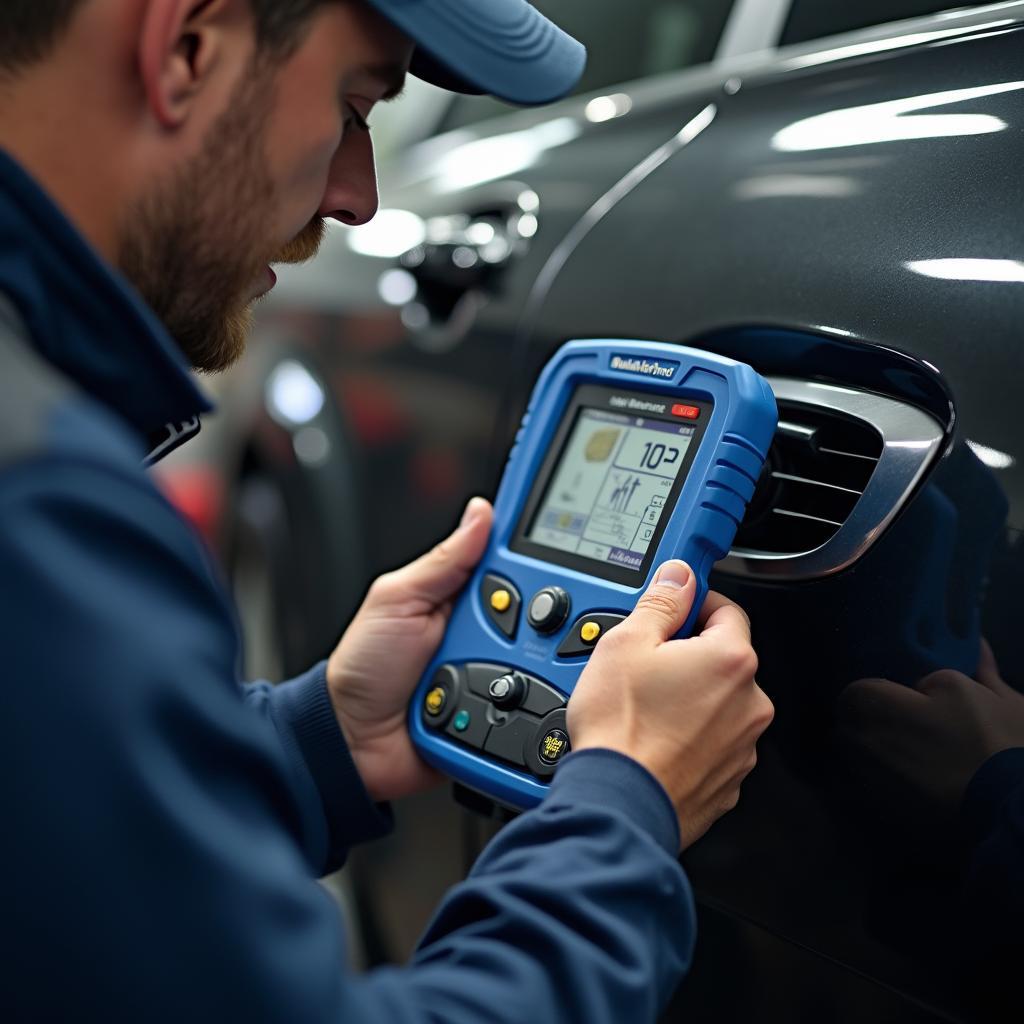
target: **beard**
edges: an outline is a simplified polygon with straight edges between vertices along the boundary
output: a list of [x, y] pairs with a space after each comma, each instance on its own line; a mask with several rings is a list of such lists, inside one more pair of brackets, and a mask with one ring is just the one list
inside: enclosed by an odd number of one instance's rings
[[286, 246], [268, 241], [266, 225], [276, 207], [276, 189], [266, 167], [264, 131], [273, 91], [273, 76], [266, 66], [257, 66], [240, 85], [226, 111], [210, 131], [199, 154], [135, 206], [121, 233], [120, 268], [170, 333], [194, 369], [208, 373], [224, 370], [240, 358], [253, 325], [253, 292], [269, 263], [300, 263], [317, 254], [326, 226], [319, 215]]

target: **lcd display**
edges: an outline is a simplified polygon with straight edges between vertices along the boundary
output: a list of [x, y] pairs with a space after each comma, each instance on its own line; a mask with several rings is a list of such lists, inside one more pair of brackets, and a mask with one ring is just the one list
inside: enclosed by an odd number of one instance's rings
[[662, 518], [669, 514], [673, 487], [687, 461], [686, 456], [696, 433], [694, 425], [586, 407], [580, 409], [575, 423], [551, 476], [551, 482], [525, 536], [527, 541], [597, 562], [639, 571]]

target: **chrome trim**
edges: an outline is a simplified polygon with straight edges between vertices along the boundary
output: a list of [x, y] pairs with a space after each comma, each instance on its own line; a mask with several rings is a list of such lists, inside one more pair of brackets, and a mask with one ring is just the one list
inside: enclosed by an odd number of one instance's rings
[[938, 13], [883, 23], [867, 28], [782, 46], [776, 52], [781, 68], [788, 71], [820, 66], [843, 60], [889, 53], [909, 48], [955, 40], [986, 31], [1006, 30], [1019, 22], [1024, 6], [1016, 1], [1012, 3], [1002, 3]]
[[783, 420], [779, 420], [777, 426], [777, 434], [781, 434], [797, 438], [803, 440], [810, 441], [814, 436], [816, 432], [816, 428], [791, 423]]
[[777, 472], [772, 472], [772, 477], [776, 479], [780, 479], [814, 486], [827, 488], [849, 494], [855, 494], [859, 497], [864, 492], [851, 488], [849, 488], [827, 482], [785, 473]]
[[791, 0], [736, 0], [719, 41], [714, 60], [718, 64], [751, 53], [761, 53], [772, 49], [777, 45], [790, 11]]
[[785, 554], [736, 549], [714, 566], [718, 571], [735, 576], [791, 581], [819, 578], [840, 572], [861, 557], [880, 537], [916, 487], [939, 452], [944, 432], [940, 423], [925, 412], [890, 398], [805, 380], [775, 377], [768, 380], [778, 400], [843, 414], [864, 421], [882, 435], [883, 451], [862, 495], [837, 533], [819, 547], [805, 553]]

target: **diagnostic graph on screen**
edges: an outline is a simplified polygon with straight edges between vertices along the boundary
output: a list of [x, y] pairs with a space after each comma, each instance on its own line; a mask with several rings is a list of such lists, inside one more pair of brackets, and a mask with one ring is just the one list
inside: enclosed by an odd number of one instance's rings
[[599, 561], [640, 569], [694, 436], [694, 427], [584, 407], [579, 414], [528, 538], [536, 543]]

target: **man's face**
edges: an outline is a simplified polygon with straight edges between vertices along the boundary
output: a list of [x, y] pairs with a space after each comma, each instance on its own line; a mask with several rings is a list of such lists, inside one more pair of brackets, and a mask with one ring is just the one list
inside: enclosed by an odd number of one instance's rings
[[145, 193], [122, 229], [120, 265], [197, 369], [214, 372], [230, 366], [241, 354], [252, 323], [251, 305], [274, 285], [270, 263], [301, 262], [317, 253], [327, 216], [355, 225], [373, 217], [377, 204], [372, 145], [363, 124], [374, 104], [397, 90], [412, 53], [412, 43], [361, 3], [330, 3], [314, 16], [299, 48], [284, 60], [258, 55], [243, 72], [231, 102], [217, 117], [199, 150]]

